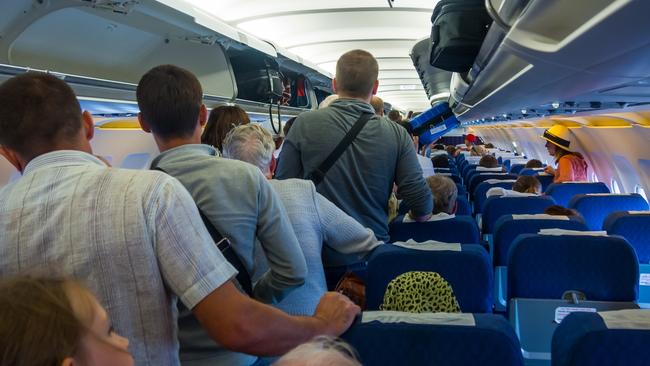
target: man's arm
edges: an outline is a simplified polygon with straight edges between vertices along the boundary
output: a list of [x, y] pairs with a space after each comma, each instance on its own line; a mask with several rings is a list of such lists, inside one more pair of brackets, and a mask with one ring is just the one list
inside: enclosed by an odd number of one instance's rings
[[360, 308], [352, 303], [346, 296], [330, 291], [323, 296], [312, 317], [301, 317], [291, 316], [273, 307], [260, 303], [241, 294], [231, 282], [227, 282], [208, 295], [191, 310], [203, 327], [214, 340], [231, 350], [261, 356], [273, 356], [282, 354], [318, 335], [338, 336], [348, 329], [356, 315], [360, 313]]
[[431, 192], [423, 177], [421, 168], [417, 159], [416, 152], [412, 146], [406, 131], [398, 131], [398, 142], [400, 145], [398, 148], [398, 159], [396, 169], [395, 182], [398, 188], [397, 193], [411, 209], [410, 215], [414, 220], [419, 222], [428, 220], [431, 215], [433, 207], [433, 200]]

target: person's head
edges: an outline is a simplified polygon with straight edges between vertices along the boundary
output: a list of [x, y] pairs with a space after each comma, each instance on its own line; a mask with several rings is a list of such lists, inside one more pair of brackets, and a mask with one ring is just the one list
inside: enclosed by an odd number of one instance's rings
[[21, 172], [30, 160], [40, 155], [57, 150], [77, 150], [92, 153], [89, 141], [93, 136], [94, 130], [92, 116], [87, 112], [82, 112], [78, 101], [72, 89], [63, 81], [52, 75], [39, 72], [29, 72], [11, 78], [0, 85], [0, 153]]
[[321, 101], [321, 102], [318, 107], [320, 109], [328, 107], [331, 103], [339, 98], [339, 95], [335, 94], [331, 94]]
[[433, 214], [437, 214], [442, 212], [452, 214], [456, 212], [456, 201], [458, 193], [458, 188], [452, 179], [448, 177], [439, 175], [435, 175], [427, 178], [426, 181], [432, 193], [434, 203]]
[[388, 112], [388, 117], [391, 121], [399, 123], [402, 119], [402, 117], [401, 113], [397, 110], [392, 110]]
[[445, 154], [443, 155], [436, 155], [431, 158], [431, 161], [434, 168], [449, 168], [449, 157]]
[[497, 158], [492, 155], [484, 155], [479, 161], [479, 166], [487, 168], [494, 168], [498, 167], [498, 162]]
[[555, 125], [545, 131], [541, 137], [546, 140], [545, 146], [549, 154], [558, 160], [563, 156], [576, 151], [577, 143], [573, 135], [566, 126], [559, 125]]
[[483, 146], [479, 145], [475, 145], [471, 147], [470, 154], [472, 156], [483, 156], [487, 154], [487, 152]]
[[244, 161], [256, 166], [269, 178], [271, 177], [273, 157], [275, 146], [271, 133], [257, 124], [238, 125], [226, 134], [223, 143], [223, 157]]
[[561, 216], [576, 217], [581, 218], [581, 216], [576, 210], [563, 207], [564, 206], [557, 205], [553, 205], [548, 207], [544, 210], [544, 214]]
[[44, 365], [67, 366], [77, 365], [110, 366], [130, 366], [135, 363], [128, 350], [128, 340], [115, 333], [112, 328], [106, 312], [89, 290], [76, 281], [56, 279], [35, 279], [22, 277], [1, 281], [0, 286], [0, 364], [19, 366]]
[[484, 145], [486, 149], [493, 149], [495, 148], [493, 144], [491, 143], [487, 143]]
[[369, 52], [362, 50], [352, 50], [342, 55], [338, 60], [336, 66], [336, 75], [333, 81], [333, 88], [339, 96], [347, 98], [352, 98], [370, 101], [372, 95], [376, 93], [378, 86], [378, 64], [375, 58]]
[[380, 98], [375, 95], [373, 95], [370, 102], [374, 110], [376, 115], [380, 116], [384, 116], [384, 101]]
[[531, 159], [525, 164], [525, 168], [542, 168], [543, 166], [542, 162], [540, 160], [536, 159]]
[[475, 142], [476, 140], [476, 136], [470, 133], [465, 136], [465, 144], [467, 147], [471, 147]]
[[447, 145], [445, 149], [450, 156], [456, 156], [457, 147], [451, 145]]
[[153, 68], [143, 75], [138, 84], [136, 92], [137, 101], [140, 111], [138, 119], [143, 130], [147, 132], [152, 132], [157, 141], [167, 141], [175, 139], [199, 138], [201, 129], [207, 119], [207, 110], [202, 101], [202, 88], [196, 76], [189, 71], [174, 65], [161, 65]]
[[533, 176], [519, 176], [513, 185], [512, 190], [523, 193], [528, 193], [541, 194], [541, 184], [539, 180]]
[[318, 336], [311, 341], [298, 346], [277, 360], [273, 365], [276, 366], [361, 366], [355, 350], [348, 344], [341, 340], [326, 336]]
[[221, 151], [224, 138], [228, 132], [238, 125], [250, 124], [250, 120], [246, 112], [241, 107], [233, 105], [225, 105], [223, 106], [218, 106], [211, 111], [206, 125], [201, 137], [201, 142], [204, 144], [212, 145]]
[[445, 146], [442, 144], [436, 144], [431, 147], [435, 150], [439, 150], [443, 151], [445, 150]]

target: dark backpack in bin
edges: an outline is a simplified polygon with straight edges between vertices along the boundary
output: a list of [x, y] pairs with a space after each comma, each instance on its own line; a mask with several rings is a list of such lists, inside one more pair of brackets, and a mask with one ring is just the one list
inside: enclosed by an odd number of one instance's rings
[[255, 62], [242, 62], [243, 60], [238, 59], [232, 62], [237, 82], [238, 92], [238, 98], [248, 100], [269, 103], [277, 103], [281, 98], [284, 90], [284, 86], [282, 80], [282, 75], [277, 64], [274, 60], [264, 59], [263, 61], [255, 60]]
[[444, 70], [463, 73], [469, 71], [478, 53], [492, 21], [486, 9], [483, 1], [469, 0], [441, 0], [434, 9], [432, 16], [432, 28], [431, 37], [432, 45], [430, 59], [430, 65]]

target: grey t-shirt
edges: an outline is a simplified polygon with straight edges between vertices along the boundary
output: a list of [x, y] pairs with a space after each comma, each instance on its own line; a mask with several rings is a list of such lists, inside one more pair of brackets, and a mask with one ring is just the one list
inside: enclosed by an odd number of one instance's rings
[[[316, 187], [319, 192], [363, 225], [372, 229], [379, 240], [388, 241], [388, 202], [393, 183], [397, 184], [399, 194], [413, 211], [415, 215], [420, 216], [431, 213], [433, 204], [431, 193], [423, 177], [413, 144], [407, 132], [404, 128], [385, 118], [374, 116], [364, 127], [356, 138], [327, 173], [323, 182]], [[328, 107], [315, 111], [304, 113], [298, 116], [285, 140], [276, 171], [276, 179], [305, 178], [322, 163], [354, 124], [363, 112], [375, 113], [371, 105], [360, 100], [343, 98], [334, 101]]]

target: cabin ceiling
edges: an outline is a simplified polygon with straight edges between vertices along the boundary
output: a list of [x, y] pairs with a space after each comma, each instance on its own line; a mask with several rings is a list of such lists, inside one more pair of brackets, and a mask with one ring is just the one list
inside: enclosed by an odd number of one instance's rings
[[282, 0], [270, 1], [248, 0], [222, 0], [218, 1], [196, 0], [184, 0], [197, 9], [221, 20], [241, 31], [270, 42], [334, 74], [336, 61], [343, 53], [353, 49], [364, 49], [370, 52], [379, 60], [379, 97], [401, 110], [422, 110], [430, 107], [429, 99], [409, 55], [410, 51], [417, 42], [430, 34], [431, 23], [430, 17], [438, 0], [392, 0], [392, 9], [386, 0], [369, 0], [351, 1], [347, 0], [309, 1]]

